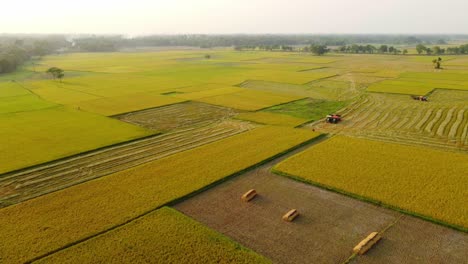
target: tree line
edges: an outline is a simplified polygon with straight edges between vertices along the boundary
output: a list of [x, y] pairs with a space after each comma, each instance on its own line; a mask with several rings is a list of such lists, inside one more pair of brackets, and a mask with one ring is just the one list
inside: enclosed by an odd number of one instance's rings
[[435, 46], [431, 48], [427, 47], [423, 44], [419, 44], [416, 46], [416, 50], [418, 54], [425, 54], [429, 55], [433, 54], [437, 55], [448, 54], [468, 54], [468, 44], [452, 47], [442, 48], [439, 46]]
[[9, 36], [7, 37], [0, 37], [0, 73], [6, 73], [15, 71], [20, 65], [34, 57], [40, 57], [54, 52], [69, 45], [69, 42], [63, 37], [54, 36], [38, 37], [17, 37]]
[[383, 54], [407, 54], [409, 50], [405, 49], [401, 50], [393, 46], [384, 45], [380, 45], [379, 47], [374, 46], [369, 44], [365, 45], [351, 44], [353, 45], [348, 45], [342, 46], [336, 49], [335, 48], [335, 52], [342, 53], [352, 53], [356, 54], [363, 53], [372, 54], [376, 53]]

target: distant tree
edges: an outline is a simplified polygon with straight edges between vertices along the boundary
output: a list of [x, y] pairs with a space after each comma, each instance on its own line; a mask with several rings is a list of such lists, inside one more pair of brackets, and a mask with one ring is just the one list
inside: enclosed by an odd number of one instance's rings
[[429, 55], [433, 53], [433, 52], [431, 48], [426, 48], [425, 52], [426, 52], [427, 55]]
[[377, 48], [371, 45], [366, 45], [365, 47], [365, 51], [370, 54], [374, 53], [377, 49]]
[[441, 69], [441, 63], [442, 59], [441, 57], [437, 57], [439, 58], [435, 59], [432, 61], [435, 69]]
[[404, 49], [402, 53], [404, 54], [402, 55], [404, 55], [408, 54], [408, 50], [406, 49]]
[[210, 59], [211, 57], [211, 55], [209, 54], [205, 54], [204, 58], [205, 56], [205, 59]]
[[391, 53], [395, 53], [395, 48], [392, 46], [391, 45], [388, 49], [388, 52]]
[[49, 74], [53, 77], [54, 81], [55, 79], [59, 79], [61, 82], [64, 76], [64, 71], [62, 69], [55, 67], [51, 67], [45, 72]]
[[326, 47], [328, 46], [322, 45], [312, 44], [310, 47], [310, 51], [316, 55], [322, 55], [328, 52], [330, 50]]
[[386, 45], [381, 45], [379, 48], [379, 52], [382, 53], [384, 53], [388, 52], [388, 46]]
[[418, 44], [416, 47], [416, 49], [419, 55], [420, 54], [423, 52], [426, 52], [427, 51], [427, 47], [426, 47], [422, 44]]
[[435, 46], [434, 48], [433, 46], [433, 53], [438, 55], [443, 54], [445, 53], [445, 49], [440, 48], [439, 46]]

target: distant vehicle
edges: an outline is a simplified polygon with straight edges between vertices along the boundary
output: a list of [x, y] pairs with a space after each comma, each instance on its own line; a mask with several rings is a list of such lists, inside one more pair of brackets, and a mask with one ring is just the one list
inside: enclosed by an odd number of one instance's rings
[[415, 100], [424, 101], [428, 101], [426, 96], [410, 96]]
[[335, 124], [341, 121], [341, 115], [334, 114], [330, 114], [326, 116], [326, 122]]

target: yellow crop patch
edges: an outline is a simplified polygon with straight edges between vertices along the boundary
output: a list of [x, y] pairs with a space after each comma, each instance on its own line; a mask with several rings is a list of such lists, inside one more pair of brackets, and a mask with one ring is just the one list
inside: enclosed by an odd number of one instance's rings
[[285, 103], [292, 101], [298, 100], [305, 97], [298, 96], [294, 96], [282, 94], [260, 91], [253, 90], [243, 89], [243, 91], [239, 92], [216, 96], [202, 98], [195, 100], [202, 102], [210, 104], [218, 105], [243, 110], [248, 110], [253, 111], [280, 104]]
[[0, 114], [0, 173], [9, 171], [86, 151], [112, 144], [145, 136], [155, 133], [139, 127], [124, 123], [113, 119], [60, 107], [32, 111], [6, 114]]
[[186, 151], [136, 167], [43, 196], [12, 206], [0, 209], [0, 251], [4, 262], [24, 262], [115, 226], [154, 209], [166, 203], [189, 194], [226, 177], [272, 157], [319, 135], [310, 131], [283, 127], [262, 127], [190, 150]]
[[343, 137], [337, 136], [323, 143], [317, 145], [282, 162], [275, 167], [276, 171], [301, 178], [327, 187], [376, 201], [414, 213], [466, 229], [468, 228], [468, 213], [466, 205], [466, 197], [468, 197], [468, 178], [466, 174], [468, 170], [468, 156], [464, 154], [440, 151], [423, 148]]
[[108, 116], [130, 112], [149, 108], [173, 104], [186, 101], [185, 99], [181, 99], [173, 97], [161, 95], [157, 93], [140, 93], [123, 96], [102, 98], [89, 101], [84, 101], [75, 105], [83, 110]]
[[40, 260], [38, 263], [95, 263], [100, 262], [107, 263], [111, 262], [126, 263], [242, 263], [271, 263], [268, 259], [244, 247], [215, 231], [171, 208], [165, 207], [116, 229]]
[[[178, 94], [175, 95], [175, 97], [190, 100], [194, 100], [209, 97], [220, 95], [224, 95], [239, 92], [244, 90], [244, 89], [237, 87], [220, 87], [222, 88], [218, 88], [205, 90], [194, 92]], [[179, 91], [183, 90], [184, 89], [180, 89]]]

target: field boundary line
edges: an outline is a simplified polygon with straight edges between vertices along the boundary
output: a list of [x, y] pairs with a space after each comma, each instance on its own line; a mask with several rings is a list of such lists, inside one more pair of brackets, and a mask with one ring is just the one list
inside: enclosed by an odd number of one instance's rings
[[401, 213], [419, 218], [436, 224], [451, 228], [452, 229], [466, 233], [468, 233], [468, 227], [465, 227], [454, 224], [449, 223], [435, 218], [414, 212], [405, 209], [371, 198], [363, 196], [337, 188], [314, 181], [280, 171], [274, 168], [272, 168], [271, 172], [297, 181], [316, 186], [320, 188], [351, 197], [352, 198], [373, 204], [382, 207], [390, 209]]
[[327, 138], [327, 134], [321, 134], [313, 138], [305, 141], [299, 144], [288, 149], [278, 153], [264, 160], [250, 166], [244, 169], [229, 175], [218, 180], [199, 189], [175, 199], [160, 205], [141, 214], [137, 216], [115, 225], [111, 227], [91, 235], [75, 241], [41, 255], [35, 257], [31, 259], [26, 261], [25, 263], [32, 263], [39, 260], [56, 253], [71, 247], [104, 234], [108, 232], [116, 229], [136, 220], [141, 218], [166, 206], [170, 207], [178, 203], [188, 199], [211, 188], [216, 186], [233, 178], [241, 175], [247, 172], [257, 168], [267, 163], [283, 156], [291, 152], [300, 148], [316, 142], [320, 143], [323, 140]]

